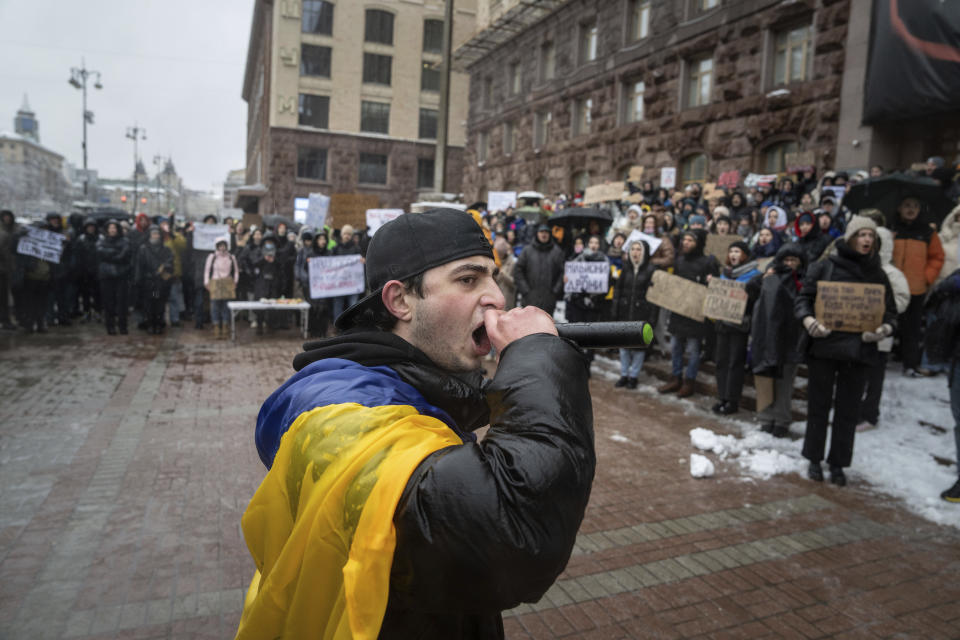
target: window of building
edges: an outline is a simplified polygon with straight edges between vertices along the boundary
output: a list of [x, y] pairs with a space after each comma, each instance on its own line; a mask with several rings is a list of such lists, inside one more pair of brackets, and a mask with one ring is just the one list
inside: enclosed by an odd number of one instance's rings
[[422, 61], [421, 82], [421, 91], [439, 92], [440, 88], [440, 80], [441, 78], [439, 69], [434, 68], [433, 63], [426, 61]]
[[315, 147], [298, 147], [297, 178], [320, 180], [326, 180], [327, 166], [327, 149]]
[[579, 192], [583, 193], [590, 185], [590, 175], [588, 171], [581, 171], [572, 175], [571, 184], [573, 191]]
[[360, 127], [363, 132], [389, 134], [390, 104], [370, 101], [361, 101], [361, 122]]
[[363, 82], [372, 84], [391, 85], [392, 56], [369, 53], [364, 52], [363, 61]]
[[505, 155], [511, 155], [514, 151], [514, 122], [504, 122], [503, 141], [503, 149]]
[[694, 107], [703, 106], [709, 104], [711, 100], [711, 92], [713, 68], [712, 58], [708, 57], [691, 61], [688, 65], [688, 70], [686, 104], [687, 107]]
[[539, 65], [539, 80], [542, 82], [555, 78], [555, 47], [553, 42], [547, 42], [540, 46]]
[[483, 163], [487, 161], [489, 142], [488, 132], [481, 132], [478, 134], [477, 147], [477, 157], [478, 163]]
[[537, 112], [534, 116], [534, 145], [535, 149], [541, 149], [548, 143], [549, 137], [549, 125], [551, 118], [551, 112]]
[[627, 123], [641, 122], [644, 118], [644, 102], [645, 84], [642, 80], [625, 83], [623, 92], [624, 98], [624, 104], [623, 121]]
[[418, 137], [421, 139], [437, 139], [438, 117], [438, 109], [420, 108], [419, 115], [419, 132]]
[[387, 169], [388, 159], [387, 155], [367, 153], [359, 153], [359, 171], [358, 182], [365, 184], [378, 184], [383, 185], [387, 184]]
[[482, 90], [482, 103], [484, 108], [491, 108], [493, 103], [493, 86], [491, 77], [486, 77], [483, 79]]
[[302, 31], [306, 33], [325, 35], [332, 35], [334, 6], [332, 2], [321, 0], [303, 0], [301, 13]]
[[799, 152], [799, 144], [795, 141], [782, 141], [771, 145], [765, 148], [763, 152], [764, 172], [769, 174], [786, 172], [786, 154]]
[[423, 51], [430, 53], [442, 53], [443, 37], [443, 31], [444, 23], [442, 20], [428, 19], [424, 21], [423, 46]]
[[684, 186], [695, 182], [702, 183], [705, 181], [706, 173], [707, 159], [705, 154], [700, 153], [688, 156], [681, 161], [681, 181]]
[[432, 189], [434, 186], [434, 180], [435, 164], [433, 158], [418, 158], [417, 175], [417, 189]]
[[393, 45], [394, 15], [386, 11], [375, 9], [367, 9], [365, 13], [365, 42], [378, 43], [388, 45]]
[[574, 106], [573, 131], [573, 135], [577, 136], [590, 133], [592, 118], [592, 99], [588, 98], [575, 101]]
[[812, 76], [812, 25], [806, 25], [777, 33], [775, 37], [775, 48], [773, 78], [773, 85], [780, 85], [807, 80]]
[[584, 64], [596, 60], [597, 56], [598, 38], [598, 29], [596, 21], [580, 24], [579, 49], [579, 60], [580, 64]]
[[299, 111], [298, 124], [323, 129], [328, 129], [329, 105], [330, 97], [308, 94], [299, 94], [298, 113]]
[[312, 76], [325, 77], [329, 78], [331, 74], [331, 47], [302, 44], [300, 64], [300, 72], [301, 76]]
[[510, 64], [508, 68], [508, 85], [510, 89], [510, 95], [519, 95], [521, 91], [521, 73], [519, 60]]
[[629, 27], [629, 36], [628, 41], [637, 41], [645, 38], [649, 36], [651, 9], [651, 0], [631, 0], [630, 4]]

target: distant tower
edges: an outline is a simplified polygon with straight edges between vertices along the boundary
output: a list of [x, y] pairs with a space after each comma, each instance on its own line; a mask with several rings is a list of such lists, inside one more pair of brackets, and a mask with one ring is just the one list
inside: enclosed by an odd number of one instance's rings
[[16, 114], [14, 123], [16, 133], [25, 137], [32, 139], [34, 142], [39, 143], [39, 127], [34, 113], [29, 106], [26, 94], [25, 93], [23, 104], [19, 111]]

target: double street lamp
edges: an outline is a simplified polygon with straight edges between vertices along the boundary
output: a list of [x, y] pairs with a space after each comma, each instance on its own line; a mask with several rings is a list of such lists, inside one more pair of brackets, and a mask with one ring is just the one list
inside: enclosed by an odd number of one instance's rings
[[95, 77], [94, 88], [98, 90], [104, 88], [100, 79], [101, 75], [99, 71], [89, 70], [85, 67], [85, 62], [82, 58], [81, 68], [71, 68], [71, 76], [68, 83], [75, 88], [82, 90], [83, 98], [83, 140], [82, 145], [84, 177], [84, 191], [85, 197], [88, 193], [88, 189], [89, 177], [87, 171], [87, 124], [94, 124], [94, 116], [93, 112], [87, 109], [87, 82], [88, 78]]
[[146, 133], [145, 129], [135, 124], [133, 127], [128, 127], [125, 136], [129, 139], [133, 140], [134, 146], [134, 195], [132, 209], [132, 213], [136, 216], [136, 209], [138, 201], [138, 170], [139, 166], [138, 145], [138, 140], [146, 140]]

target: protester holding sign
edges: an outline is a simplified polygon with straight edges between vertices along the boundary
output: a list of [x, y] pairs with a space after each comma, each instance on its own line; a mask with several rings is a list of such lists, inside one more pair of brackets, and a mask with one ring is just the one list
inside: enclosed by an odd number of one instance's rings
[[[794, 308], [796, 317], [801, 320], [810, 338], [805, 347], [809, 372], [807, 423], [802, 455], [809, 460], [808, 476], [815, 481], [824, 480], [821, 465], [824, 455], [829, 416], [832, 403], [836, 397], [830, 451], [827, 458], [833, 483], [843, 487], [847, 483], [843, 468], [851, 465], [855, 433], [864, 387], [867, 367], [878, 362], [879, 356], [876, 342], [892, 335], [897, 322], [896, 306], [893, 291], [876, 251], [876, 224], [868, 218], [857, 216], [848, 224], [845, 237], [836, 241], [837, 254], [809, 267]], [[819, 282], [868, 283], [884, 286], [882, 324], [872, 331], [851, 332], [828, 329], [814, 313]]]
[[[566, 317], [569, 322], [595, 322], [599, 320], [604, 306], [609, 287], [610, 262], [601, 250], [601, 243], [599, 235], [591, 235], [584, 249], [568, 266], [589, 265], [589, 271], [583, 270], [585, 286], [581, 289], [567, 293]], [[584, 353], [588, 361], [593, 361], [594, 352], [589, 350]], [[564, 275], [565, 291], [570, 284], [569, 275]]]
[[750, 331], [752, 308], [759, 294], [761, 274], [757, 267], [757, 261], [749, 259], [749, 249], [745, 242], [739, 241], [733, 243], [728, 250], [726, 262], [720, 276], [721, 280], [737, 282], [745, 287], [746, 303], [741, 321], [718, 320], [716, 324], [716, 374], [718, 394], [718, 401], [712, 408], [713, 412], [723, 415], [729, 415], [738, 412], [744, 380], [747, 348]]
[[[613, 309], [613, 321], [641, 321], [649, 323], [656, 323], [659, 309], [645, 299], [654, 272], [657, 268], [650, 259], [648, 243], [638, 239], [630, 244], [619, 278], [615, 281], [612, 305]], [[615, 387], [634, 389], [638, 386], [638, 377], [645, 359], [646, 351], [642, 349], [631, 349], [621, 348], [619, 352], [621, 369], [621, 376]]]
[[326, 337], [327, 330], [330, 322], [330, 310], [328, 298], [314, 298], [311, 294], [309, 267], [309, 259], [328, 255], [327, 242], [327, 234], [321, 232], [315, 237], [311, 231], [307, 230], [302, 233], [303, 248], [297, 253], [295, 276], [301, 287], [304, 296], [311, 306], [308, 318], [308, 332], [314, 337]]
[[12, 282], [12, 287], [18, 324], [28, 333], [36, 332], [44, 334], [47, 330], [47, 323], [45, 317], [48, 299], [53, 289], [53, 270], [56, 265], [54, 257], [59, 261], [59, 256], [50, 251], [45, 258], [38, 256], [36, 251], [26, 251], [24, 245], [30, 241], [30, 234], [43, 231], [35, 227], [29, 227], [21, 230], [12, 243], [18, 248]]
[[[228, 233], [228, 228], [215, 230], [203, 228], [207, 225], [216, 225], [217, 219], [215, 215], [209, 214], [203, 218], [203, 225], [188, 224], [186, 237], [189, 250], [187, 254], [187, 261], [191, 267], [184, 272], [189, 275], [184, 277], [192, 277], [194, 325], [196, 329], [202, 329], [205, 319], [205, 305], [204, 268], [207, 258], [212, 254], [215, 247], [213, 243], [218, 236]], [[211, 232], [217, 234], [210, 237]]]
[[[338, 256], [345, 255], [355, 255], [361, 253], [359, 244], [355, 242], [354, 235], [354, 228], [350, 225], [342, 225], [340, 232], [340, 240], [338, 244], [335, 248], [333, 254]], [[335, 319], [346, 309], [355, 304], [359, 299], [359, 294], [351, 294], [333, 298], [332, 303], [333, 318]]]

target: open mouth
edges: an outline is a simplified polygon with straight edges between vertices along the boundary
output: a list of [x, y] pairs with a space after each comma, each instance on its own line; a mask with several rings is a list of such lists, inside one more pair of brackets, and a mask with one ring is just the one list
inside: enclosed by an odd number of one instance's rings
[[491, 344], [486, 329], [485, 324], [481, 323], [472, 333], [472, 337], [476, 353], [479, 355], [484, 355], [490, 352], [491, 348]]

